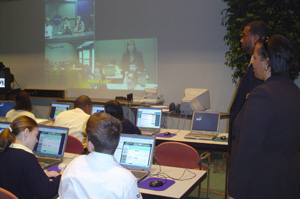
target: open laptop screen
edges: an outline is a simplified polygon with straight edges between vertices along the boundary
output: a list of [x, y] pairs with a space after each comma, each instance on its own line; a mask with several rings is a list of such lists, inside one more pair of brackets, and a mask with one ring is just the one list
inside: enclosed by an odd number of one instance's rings
[[0, 133], [1, 135], [2, 131], [10, 126], [10, 123], [8, 122], [0, 122]]
[[192, 131], [213, 131], [217, 132], [218, 130], [220, 114], [215, 112], [214, 112], [195, 111], [194, 111], [193, 115], [192, 124]]
[[15, 102], [13, 101], [0, 101], [0, 116], [5, 116], [7, 112], [14, 108]]
[[92, 114], [97, 113], [104, 112], [104, 106], [99, 106], [93, 105], [92, 112]]
[[161, 109], [147, 108], [138, 108], [137, 115], [137, 120], [136, 125], [141, 128], [160, 128], [161, 122], [162, 111]]
[[52, 103], [50, 108], [49, 119], [50, 120], [55, 120], [56, 116], [60, 113], [62, 112], [70, 109], [70, 104], [66, 103]]
[[40, 126], [39, 128], [39, 132], [37, 137], [38, 141], [33, 150], [36, 155], [47, 156], [51, 156], [52, 155], [57, 157], [62, 157], [64, 153], [67, 140], [68, 132], [68, 128], [57, 127], [53, 126]]
[[127, 135], [123, 134], [120, 136], [120, 140], [117, 148], [114, 154], [114, 156], [120, 164], [121, 165], [127, 167], [138, 168], [136, 167], [150, 168], [152, 163], [153, 154], [155, 146], [155, 137], [151, 136], [135, 135]]

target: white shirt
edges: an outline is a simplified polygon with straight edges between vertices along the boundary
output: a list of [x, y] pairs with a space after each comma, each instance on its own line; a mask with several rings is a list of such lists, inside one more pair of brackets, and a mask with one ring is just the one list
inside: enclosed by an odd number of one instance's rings
[[59, 114], [57, 116], [54, 123], [54, 126], [66, 127], [69, 128], [69, 135], [71, 135], [79, 139], [84, 145], [85, 147], [84, 138], [86, 137], [85, 135], [86, 123], [90, 115], [85, 113], [82, 109], [78, 108], [76, 108], [74, 109], [62, 112]]
[[7, 122], [11, 122], [16, 118], [22, 115], [28, 116], [29, 117], [36, 121], [36, 119], [33, 113], [32, 113], [28, 111], [22, 110], [17, 110], [13, 109], [7, 112], [5, 117]]
[[112, 155], [105, 154], [96, 152], [92, 152], [88, 155], [82, 155], [73, 160], [66, 168], [63, 173], [61, 180], [59, 189], [59, 193], [60, 199], [122, 199], [143, 199], [138, 189], [137, 185], [137, 181], [135, 177], [131, 173], [131, 172], [120, 166]]

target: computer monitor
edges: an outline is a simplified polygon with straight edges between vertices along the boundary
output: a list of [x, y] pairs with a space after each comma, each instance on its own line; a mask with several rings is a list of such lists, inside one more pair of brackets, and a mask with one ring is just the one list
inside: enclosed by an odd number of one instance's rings
[[14, 76], [10, 73], [10, 69], [6, 67], [3, 67], [4, 65], [0, 63], [0, 93], [6, 93], [6, 92], [11, 90], [11, 83], [12, 83], [14, 78], [12, 77]]
[[51, 103], [49, 115], [49, 120], [55, 120], [56, 116], [60, 113], [64, 111], [70, 110], [71, 105], [70, 103], [66, 103], [54, 102], [56, 103]]
[[9, 111], [14, 108], [15, 102], [13, 101], [0, 101], [0, 117], [4, 117], [8, 111]]
[[209, 90], [207, 89], [190, 88], [186, 88], [185, 91], [185, 95], [182, 99], [180, 108], [181, 114], [188, 115], [192, 115], [193, 113], [193, 111], [198, 111], [210, 109], [210, 103]]

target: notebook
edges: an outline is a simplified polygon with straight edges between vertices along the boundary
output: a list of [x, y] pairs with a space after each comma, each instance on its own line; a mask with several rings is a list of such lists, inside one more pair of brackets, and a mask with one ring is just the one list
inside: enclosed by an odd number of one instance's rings
[[13, 109], [13, 108], [15, 104], [15, 102], [13, 101], [0, 101], [0, 121], [6, 121], [5, 114], [6, 116], [6, 113], [12, 109]]
[[57, 115], [62, 112], [65, 111], [70, 110], [71, 105], [70, 103], [66, 103], [54, 102], [56, 103], [51, 103], [49, 114], [49, 118], [47, 119], [54, 121]]
[[153, 136], [140, 135], [130, 134], [121, 134], [119, 143], [117, 148], [114, 154], [114, 156], [120, 165], [132, 172], [139, 182], [145, 178], [150, 174], [153, 157], [155, 146], [155, 137]]
[[191, 132], [184, 137], [184, 138], [191, 139], [198, 139], [211, 140], [215, 138], [218, 134], [220, 117], [220, 113], [216, 112], [202, 111], [194, 111], [193, 114], [191, 125]]
[[104, 112], [104, 106], [97, 105], [93, 105], [92, 112], [92, 114], [97, 113]]
[[0, 122], [0, 133], [1, 135], [2, 131], [10, 126], [10, 123], [8, 122]]
[[157, 108], [153, 108], [147, 107], [149, 108], [142, 107], [144, 108], [138, 108], [137, 111], [136, 127], [140, 128], [142, 134], [145, 135], [154, 135], [158, 133], [159, 133], [161, 124], [162, 116], [162, 109]]
[[54, 165], [61, 163], [63, 160], [63, 156], [64, 154], [67, 141], [69, 128], [67, 128], [52, 126], [39, 126], [39, 132], [37, 138], [38, 141], [33, 150], [33, 152], [37, 158], [40, 164], [43, 169], [46, 169]]

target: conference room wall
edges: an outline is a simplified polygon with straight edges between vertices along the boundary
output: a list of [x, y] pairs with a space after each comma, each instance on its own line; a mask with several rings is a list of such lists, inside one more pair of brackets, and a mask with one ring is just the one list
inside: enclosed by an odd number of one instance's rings
[[[223, 38], [226, 33], [226, 28], [221, 25], [222, 19], [221, 11], [227, 7], [225, 3], [219, 0], [152, 0], [98, 1], [104, 4], [99, 12], [103, 17], [97, 23], [102, 23], [107, 27], [97, 32], [107, 39], [130, 39], [130, 34], [126, 28], [134, 27], [134, 23], [139, 23], [144, 19], [145, 25], [137, 24], [138, 31], [145, 30], [145, 35], [141, 38], [157, 38], [158, 62], [158, 88], [165, 101], [166, 106], [172, 102], [179, 103], [183, 96], [185, 88], [209, 88], [211, 103], [211, 110], [227, 112], [236, 86], [232, 81], [232, 70], [225, 65], [225, 52], [229, 49], [224, 43]], [[45, 84], [45, 73], [44, 67], [45, 57], [44, 28], [45, 14], [45, 1], [29, 0], [11, 0], [0, 3], [0, 48], [1, 61], [10, 69], [21, 88], [39, 88], [56, 89]], [[82, 94], [87, 94], [93, 98], [113, 98], [117, 95], [127, 96], [128, 91], [124, 90], [116, 94], [115, 92], [81, 91], [66, 88], [70, 97], [76, 97]], [[46, 117], [47, 107], [52, 99], [33, 99], [35, 113], [37, 117]], [[227, 121], [222, 119], [220, 130], [226, 133]], [[134, 96], [144, 96], [144, 91], [133, 91]], [[113, 17], [108, 17], [110, 12], [114, 12]], [[115, 37], [118, 32], [119, 38]]]

